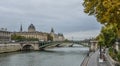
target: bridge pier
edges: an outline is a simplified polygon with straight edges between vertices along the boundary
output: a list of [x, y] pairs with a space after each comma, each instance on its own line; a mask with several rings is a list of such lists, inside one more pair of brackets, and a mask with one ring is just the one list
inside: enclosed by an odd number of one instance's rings
[[90, 42], [90, 46], [89, 51], [91, 52], [95, 52], [97, 49], [98, 45], [98, 41], [93, 40], [91, 41]]
[[39, 50], [39, 44], [34, 44], [34, 50]]

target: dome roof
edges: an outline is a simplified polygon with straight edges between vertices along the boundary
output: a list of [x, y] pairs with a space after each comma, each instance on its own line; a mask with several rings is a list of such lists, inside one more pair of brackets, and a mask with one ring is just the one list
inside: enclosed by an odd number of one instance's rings
[[33, 24], [31, 24], [28, 28], [29, 33], [30, 32], [34, 32], [35, 30], [35, 28]]
[[34, 25], [32, 24], [27, 28], [31, 29], [35, 29]]

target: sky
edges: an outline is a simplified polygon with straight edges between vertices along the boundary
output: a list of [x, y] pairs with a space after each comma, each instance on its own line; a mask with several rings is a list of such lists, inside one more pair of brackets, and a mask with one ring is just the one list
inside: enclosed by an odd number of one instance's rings
[[20, 26], [22, 23], [23, 30], [26, 31], [27, 31], [28, 27], [31, 23], [35, 26], [37, 31], [46, 32], [50, 32], [51, 28], [54, 28], [55, 33], [63, 33], [66, 39], [81, 40], [91, 38], [97, 36], [99, 34], [101, 27], [101, 25], [97, 22], [95, 17], [93, 16], [89, 16], [83, 12], [84, 8], [82, 5], [83, 1], [84, 0], [0, 0], [0, 28], [7, 28], [8, 31], [18, 31], [20, 30]]

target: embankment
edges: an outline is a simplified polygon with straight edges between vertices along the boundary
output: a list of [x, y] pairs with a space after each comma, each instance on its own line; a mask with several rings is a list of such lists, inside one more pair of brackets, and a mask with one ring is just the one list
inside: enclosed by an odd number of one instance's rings
[[21, 45], [19, 44], [0, 44], [0, 53], [12, 52], [16, 51], [21, 50]]

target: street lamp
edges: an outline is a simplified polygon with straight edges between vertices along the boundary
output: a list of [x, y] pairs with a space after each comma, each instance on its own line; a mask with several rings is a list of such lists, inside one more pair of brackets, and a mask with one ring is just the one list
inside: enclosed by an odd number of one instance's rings
[[102, 47], [101, 43], [103, 42], [99, 42], [100, 46], [100, 51], [99, 49], [100, 55], [100, 59], [102, 59]]
[[100, 53], [99, 57], [100, 55], [99, 59], [99, 62], [103, 62], [103, 58], [102, 49], [102, 42], [99, 42], [100, 46], [99, 55]]
[[116, 51], [119, 51], [119, 41], [120, 40], [116, 39], [115, 46]]

